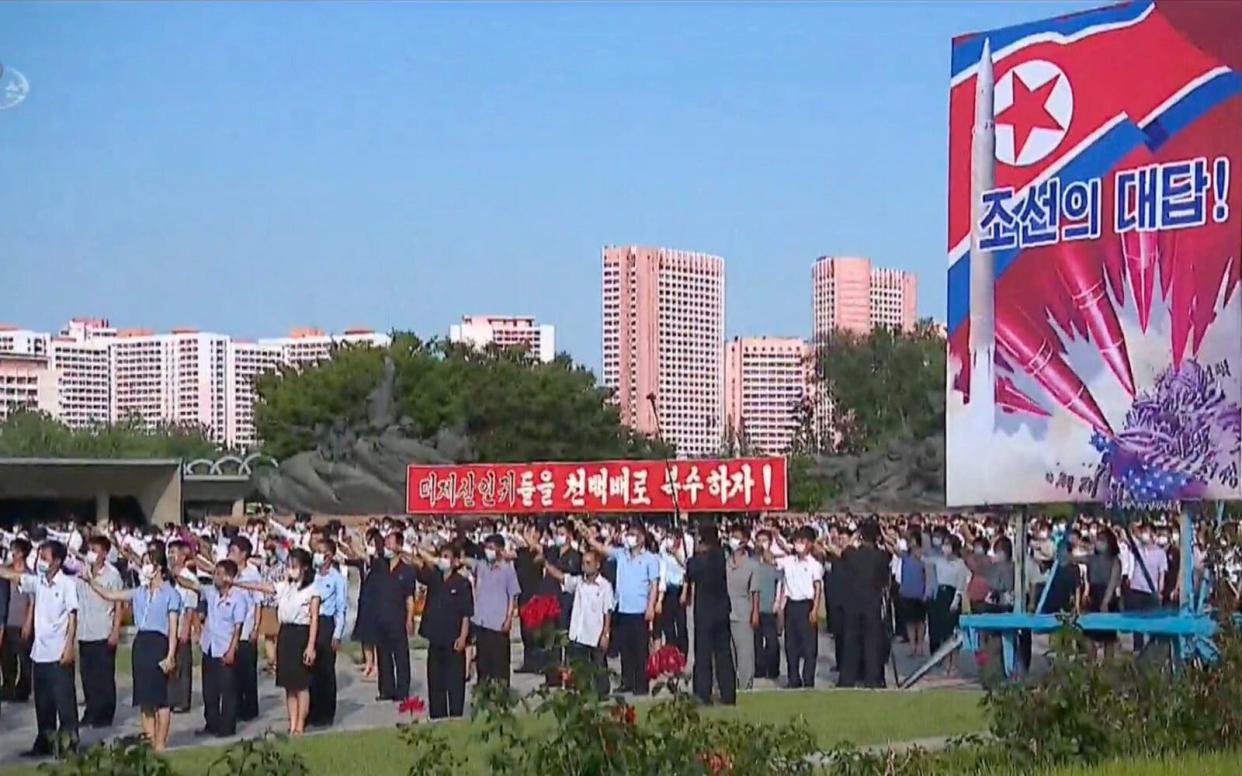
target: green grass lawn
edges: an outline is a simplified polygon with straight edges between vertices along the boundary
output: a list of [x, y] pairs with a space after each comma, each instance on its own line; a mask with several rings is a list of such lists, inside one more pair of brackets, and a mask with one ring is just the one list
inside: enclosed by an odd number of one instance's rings
[[[824, 748], [840, 743], [877, 744], [937, 736], [949, 736], [985, 730], [986, 724], [977, 692], [958, 690], [932, 690], [919, 692], [813, 691], [765, 691], [740, 694], [737, 707], [713, 707], [704, 712], [711, 716], [777, 724], [803, 717]], [[334, 732], [312, 735], [284, 744], [304, 756], [313, 773], [354, 772], [374, 776], [406, 774], [409, 766], [395, 728], [349, 732]], [[177, 750], [168, 755], [179, 774], [202, 775], [221, 751], [217, 746]], [[443, 723], [457, 749], [468, 752], [478, 772], [482, 772], [487, 746], [472, 736], [468, 721]], [[35, 773], [33, 769], [0, 769], [3, 776]]]
[[1096, 766], [1069, 766], [1046, 772], [1045, 776], [1168, 776], [1186, 774], [1197, 776], [1234, 776], [1242, 772], [1242, 752], [1218, 752], [1209, 754], [1191, 753], [1175, 758], [1154, 759], [1130, 759], [1114, 761]]

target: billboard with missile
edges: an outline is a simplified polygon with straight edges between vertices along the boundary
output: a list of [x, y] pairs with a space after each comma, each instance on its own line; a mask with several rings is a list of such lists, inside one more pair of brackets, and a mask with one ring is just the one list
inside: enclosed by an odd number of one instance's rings
[[1076, 501], [1127, 505], [1237, 498], [1242, 492], [1239, 468], [1242, 390], [1242, 292], [1239, 288], [1242, 206], [1235, 167], [1242, 157], [1242, 3], [1141, 0], [1012, 27], [960, 36], [952, 42], [949, 143], [947, 501], [953, 506]]

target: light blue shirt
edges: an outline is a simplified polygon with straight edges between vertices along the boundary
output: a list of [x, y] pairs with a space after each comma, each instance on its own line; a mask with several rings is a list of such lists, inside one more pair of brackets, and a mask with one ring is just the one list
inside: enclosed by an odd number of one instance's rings
[[621, 614], [642, 614], [646, 612], [650, 587], [658, 583], [660, 571], [660, 563], [655, 555], [645, 550], [633, 556], [627, 548], [613, 547], [610, 552], [610, 558], [615, 561], [617, 566], [616, 585], [617, 612]]
[[172, 584], [165, 582], [153, 592], [145, 585], [133, 590], [132, 602], [134, 622], [139, 632], [156, 632], [169, 637], [168, 614], [179, 614], [182, 609], [182, 598]]
[[347, 585], [344, 575], [334, 567], [327, 573], [318, 572], [315, 582], [321, 593], [319, 617], [334, 617], [333, 639], [339, 641], [343, 638], [348, 606]]
[[683, 585], [685, 572], [684, 568], [684, 564], [680, 563], [672, 553], [662, 550], [659, 557], [665, 586], [680, 587]]
[[203, 655], [207, 657], [222, 657], [228, 650], [231, 643], [234, 629], [244, 623], [247, 606], [250, 602], [250, 596], [244, 591], [232, 587], [226, 595], [222, 596], [217, 588], [213, 585], [202, 587], [201, 594], [206, 613], [202, 627], [200, 645]]

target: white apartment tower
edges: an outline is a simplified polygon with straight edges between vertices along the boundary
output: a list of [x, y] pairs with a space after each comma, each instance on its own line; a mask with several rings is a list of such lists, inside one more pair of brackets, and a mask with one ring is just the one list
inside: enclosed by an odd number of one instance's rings
[[229, 343], [226, 365], [226, 443], [231, 448], [250, 449], [256, 447], [259, 441], [256, 431], [254, 409], [258, 398], [255, 388], [255, 381], [261, 374], [277, 370], [282, 362], [281, 346], [236, 340]]
[[468, 315], [462, 317], [461, 323], [450, 326], [449, 339], [455, 343], [468, 343], [479, 349], [493, 343], [504, 347], [525, 346], [533, 358], [545, 363], [552, 361], [555, 356], [555, 338], [554, 327], [550, 325], [538, 325], [533, 317], [524, 316]]

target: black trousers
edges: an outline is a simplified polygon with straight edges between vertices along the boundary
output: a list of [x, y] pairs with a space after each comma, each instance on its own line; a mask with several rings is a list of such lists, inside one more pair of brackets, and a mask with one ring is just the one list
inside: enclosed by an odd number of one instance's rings
[[843, 634], [841, 646], [842, 661], [839, 665], [838, 687], [854, 687], [860, 684], [872, 688], [884, 687], [885, 636], [879, 601], [873, 605], [848, 607], [841, 612]]
[[617, 642], [621, 660], [621, 690], [641, 695], [648, 692], [648, 681], [646, 670], [649, 648], [649, 633], [644, 614], [628, 614], [616, 613], [614, 617], [613, 637]]
[[737, 678], [733, 660], [730, 624], [726, 617], [715, 621], [701, 622], [696, 619], [694, 646], [694, 662], [692, 678], [693, 691], [700, 700], [706, 703], [711, 702], [713, 671], [723, 704], [732, 705], [736, 703]]
[[590, 670], [594, 672], [594, 689], [600, 698], [608, 697], [611, 687], [611, 681], [609, 676], [605, 650], [571, 641], [567, 646], [567, 661], [574, 670]]
[[0, 687], [0, 699], [8, 701], [25, 702], [29, 700], [32, 686], [32, 663], [30, 658], [31, 644], [21, 638], [21, 626], [6, 626], [4, 630], [4, 639], [0, 649], [0, 675], [2, 675], [2, 687]]
[[54, 754], [53, 744], [58, 732], [68, 734], [72, 744], [76, 746], [79, 726], [77, 711], [76, 685], [73, 665], [65, 666], [57, 662], [33, 664], [33, 686], [38, 734], [32, 749], [43, 754]]
[[220, 657], [212, 657], [204, 655], [202, 659], [202, 682], [205, 725], [208, 732], [214, 736], [223, 737], [235, 735], [238, 717], [237, 669], [236, 658], [233, 665], [225, 665]]
[[[1149, 611], [1159, 608], [1160, 604], [1158, 597], [1150, 593], [1130, 589], [1126, 589], [1123, 594], [1123, 602], [1125, 611], [1129, 612], [1138, 611]], [[1144, 635], [1136, 632], [1132, 635], [1133, 641], [1133, 648], [1136, 653], [1141, 652], [1145, 645]]]
[[755, 677], [777, 679], [780, 675], [780, 648], [777, 619], [777, 615], [773, 613], [759, 613], [759, 627], [754, 630], [754, 650], [756, 666]]
[[784, 612], [788, 687], [794, 688], [814, 686], [818, 648], [818, 638], [815, 627], [810, 621], [812, 601], [808, 600], [801, 601], [787, 600], [785, 606]]
[[81, 724], [97, 727], [107, 727], [112, 725], [115, 714], [117, 697], [115, 671], [115, 650], [109, 646], [106, 640], [79, 641], [78, 646], [79, 667], [85, 703]]
[[828, 629], [833, 638], [834, 654], [834, 660], [839, 673], [844, 659], [843, 647], [845, 640], [845, 625], [847, 618], [844, 605], [835, 603], [828, 607]]
[[433, 719], [448, 717], [462, 717], [464, 713], [465, 685], [465, 653], [456, 651], [450, 646], [437, 646], [433, 645], [428, 647], [426, 668], [429, 715]]
[[188, 711], [191, 705], [193, 678], [193, 646], [191, 640], [184, 642], [178, 642], [176, 649], [176, 665], [175, 670], [168, 683], [168, 694], [169, 704], [172, 709], [179, 712]]
[[682, 588], [670, 586], [665, 591], [662, 601], [662, 607], [659, 625], [665, 643], [677, 646], [683, 654], [689, 654], [689, 640], [686, 611], [680, 600]]
[[510, 684], [511, 653], [509, 636], [499, 631], [473, 625], [475, 634], [477, 678], [479, 682], [490, 680], [499, 682], [506, 686]]
[[328, 726], [333, 724], [337, 706], [336, 651], [331, 648], [335, 626], [335, 616], [321, 616], [318, 621], [318, 632], [315, 646], [316, 656], [311, 670], [307, 724], [317, 726]]
[[377, 657], [378, 684], [379, 696], [383, 699], [396, 701], [405, 699], [410, 693], [410, 657], [408, 637], [404, 621], [397, 622], [380, 622], [377, 630], [378, 636], [375, 645]]
[[237, 701], [237, 718], [241, 721], [250, 721], [259, 717], [258, 698], [258, 679], [256, 642], [252, 640], [243, 640], [238, 643], [235, 658], [235, 677]]

